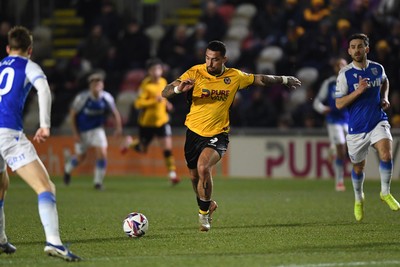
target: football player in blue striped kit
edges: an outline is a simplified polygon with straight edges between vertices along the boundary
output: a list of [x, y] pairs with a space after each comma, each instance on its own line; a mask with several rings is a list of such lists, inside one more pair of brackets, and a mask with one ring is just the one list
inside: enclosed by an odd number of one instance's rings
[[334, 96], [336, 89], [336, 82], [337, 76], [341, 68], [347, 65], [347, 61], [342, 58], [334, 59], [333, 67], [335, 74], [324, 80], [316, 97], [314, 100], [313, 105], [314, 109], [321, 114], [325, 115], [328, 134], [331, 146], [331, 150], [334, 150], [335, 157], [333, 161], [333, 164], [335, 176], [335, 189], [340, 192], [345, 191], [344, 178], [344, 165], [347, 157], [346, 140], [346, 136], [348, 132], [348, 119], [349, 115], [347, 109], [337, 110]]
[[73, 254], [62, 243], [59, 232], [59, 225], [55, 194], [55, 186], [51, 180], [33, 145], [27, 138], [23, 132], [23, 108], [28, 94], [33, 86], [36, 88], [38, 96], [40, 125], [33, 138], [38, 143], [44, 142], [50, 135], [51, 93], [47, 79], [41, 67], [29, 59], [32, 52], [32, 35], [25, 27], [17, 26], [9, 30], [7, 51], [9, 56], [3, 59], [0, 63], [0, 180], [0, 253], [10, 254], [15, 252], [16, 248], [8, 242], [5, 232], [4, 199], [9, 183], [9, 179], [6, 169], [6, 164], [22, 178], [38, 195], [38, 209], [46, 238], [45, 253], [51, 256], [56, 256], [68, 261], [79, 261], [80, 257]]
[[364, 170], [369, 147], [371, 146], [376, 150], [380, 160], [379, 169], [381, 184], [380, 198], [384, 202], [394, 211], [398, 211], [400, 208], [399, 204], [390, 192], [390, 186], [393, 170], [392, 147], [392, 137], [387, 115], [384, 110], [390, 108], [389, 95], [389, 81], [386, 75], [384, 68], [381, 64], [367, 59], [367, 55], [370, 50], [368, 36], [362, 33], [353, 34], [349, 39], [349, 44], [348, 53], [352, 59], [351, 63], [341, 69], [337, 79], [336, 95], [336, 106], [340, 109], [347, 107], [349, 112], [349, 132], [346, 138], [349, 156], [353, 166], [351, 175], [355, 196], [354, 214], [357, 221], [361, 221], [364, 216], [364, 199], [363, 185], [365, 178], [365, 174]]
[[89, 88], [76, 96], [72, 104], [69, 115], [73, 134], [75, 142], [75, 150], [76, 154], [67, 159], [64, 169], [64, 182], [67, 186], [70, 183], [72, 170], [76, 167], [86, 158], [89, 147], [94, 148], [96, 160], [94, 172], [94, 177], [93, 181], [95, 190], [103, 190], [103, 181], [105, 176], [107, 163], [107, 150], [108, 144], [104, 126], [110, 112], [115, 120], [115, 128], [114, 135], [121, 136], [122, 132], [122, 122], [120, 114], [115, 104], [115, 100], [111, 94], [104, 90], [104, 85], [105, 73], [101, 70], [94, 70], [88, 77]]

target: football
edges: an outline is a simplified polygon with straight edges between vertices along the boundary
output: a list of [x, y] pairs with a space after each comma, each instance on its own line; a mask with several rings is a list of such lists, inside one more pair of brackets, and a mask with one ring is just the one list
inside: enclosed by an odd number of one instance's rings
[[129, 214], [128, 214], [123, 221], [123, 229], [126, 235], [130, 237], [140, 237], [146, 234], [147, 231], [149, 226], [149, 223], [145, 215], [141, 213], [137, 212], [133, 212]]

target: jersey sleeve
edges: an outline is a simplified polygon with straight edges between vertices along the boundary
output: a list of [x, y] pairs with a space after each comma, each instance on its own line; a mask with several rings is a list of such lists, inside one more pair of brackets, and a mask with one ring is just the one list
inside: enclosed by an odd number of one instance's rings
[[108, 92], [104, 91], [103, 94], [104, 92], [104, 98], [110, 108], [110, 110], [115, 110], [116, 108], [115, 100], [113, 96]]
[[325, 80], [322, 84], [318, 93], [316, 97], [313, 102], [313, 108], [319, 113], [323, 114], [324, 110], [325, 112], [326, 106], [322, 103], [327, 100], [328, 94], [328, 89], [329, 81], [327, 80]]
[[38, 94], [39, 112], [40, 127], [50, 128], [51, 116], [51, 104], [52, 100], [50, 88], [45, 74], [40, 66], [36, 63], [30, 60], [29, 59], [25, 69], [27, 78], [37, 91]]
[[250, 74], [242, 71], [241, 70], [237, 70], [239, 75], [239, 89], [243, 89], [248, 87], [249, 86], [254, 83], [254, 78], [255, 80], [254, 74]]
[[183, 73], [183, 74], [176, 80], [181, 81], [189, 79], [195, 79], [196, 66], [194, 66], [192, 67]]
[[385, 72], [385, 70], [383, 66], [381, 64], [382, 70], [382, 82], [386, 81], [388, 78]]
[[336, 84], [335, 97], [336, 98], [340, 98], [348, 94], [348, 86], [346, 77], [344, 72], [340, 72], [337, 78]]
[[33, 85], [37, 79], [47, 79], [47, 78], [42, 69], [38, 64], [30, 60], [29, 60], [26, 66], [26, 75], [31, 84]]
[[89, 93], [87, 92], [81, 92], [83, 93], [79, 93], [74, 99], [71, 105], [71, 109], [78, 113], [84, 107], [85, 103], [89, 97]]

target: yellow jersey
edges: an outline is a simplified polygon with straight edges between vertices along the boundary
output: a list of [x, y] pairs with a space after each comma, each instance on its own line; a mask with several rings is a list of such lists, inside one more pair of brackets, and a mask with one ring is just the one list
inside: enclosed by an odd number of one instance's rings
[[166, 79], [162, 77], [156, 82], [151, 81], [150, 77], [146, 77], [141, 83], [139, 87], [139, 94], [137, 99], [135, 100], [134, 105], [136, 109], [140, 109], [138, 120], [138, 124], [143, 127], [160, 127], [169, 121], [169, 118], [166, 105], [166, 99], [161, 96], [162, 90], [166, 87], [167, 83]]
[[186, 117], [185, 125], [192, 131], [201, 136], [210, 137], [225, 132], [229, 132], [229, 110], [236, 94], [238, 90], [248, 87], [254, 82], [254, 74], [248, 74], [237, 69], [233, 68], [225, 68], [221, 75], [215, 76], [208, 73], [206, 68], [206, 64], [202, 64], [193, 66], [179, 77], [178, 81], [189, 79], [195, 80], [193, 90], [188, 92], [188, 97], [191, 101], [190, 110]]

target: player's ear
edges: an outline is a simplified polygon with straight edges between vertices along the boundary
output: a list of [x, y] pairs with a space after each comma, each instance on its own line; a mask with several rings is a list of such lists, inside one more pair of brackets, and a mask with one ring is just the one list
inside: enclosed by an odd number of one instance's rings
[[370, 51], [370, 47], [368, 45], [365, 50], [366, 53], [369, 53]]
[[11, 53], [10, 52], [10, 46], [8, 45], [7, 44], [6, 49], [7, 54]]
[[29, 46], [27, 51], [29, 56], [31, 56], [32, 55], [33, 47], [31, 46]]

